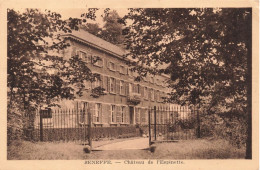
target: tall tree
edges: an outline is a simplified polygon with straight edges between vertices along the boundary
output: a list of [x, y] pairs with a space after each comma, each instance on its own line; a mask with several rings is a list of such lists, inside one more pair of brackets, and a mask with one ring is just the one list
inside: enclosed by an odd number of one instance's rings
[[21, 13], [12, 9], [8, 9], [8, 72], [8, 92], [9, 106], [11, 106], [15, 103], [23, 107], [24, 110], [33, 110], [42, 105], [52, 105], [54, 102], [64, 98], [69, 99], [74, 99], [76, 95], [81, 95], [84, 90], [86, 81], [93, 81], [99, 77], [95, 74], [92, 74], [90, 69], [87, 67], [85, 62], [77, 56], [74, 56], [68, 60], [65, 60], [62, 55], [64, 51], [70, 44], [66, 43], [65, 39], [60, 38], [62, 33], [71, 32], [71, 29], [78, 29], [78, 26], [81, 20], [72, 18], [68, 21], [61, 20], [61, 15], [54, 12], [48, 11], [42, 12], [37, 9], [28, 9]]
[[129, 53], [128, 55], [137, 60], [135, 68], [141, 77], [146, 75], [148, 71], [153, 74], [164, 73], [171, 75], [170, 87], [173, 89], [171, 94], [170, 101], [177, 102], [181, 104], [190, 103], [206, 108], [208, 114], [224, 114], [224, 116], [246, 117], [248, 115], [247, 124], [248, 122], [247, 158], [251, 158], [251, 116], [251, 97], [250, 93], [251, 89], [251, 80], [250, 76], [251, 66], [251, 21], [252, 13], [251, 9], [244, 8], [228, 9], [214, 9], [210, 8], [204, 9], [166, 9], [129, 9], [129, 13], [123, 18], [122, 23], [126, 24], [130, 20], [132, 24], [128, 25], [123, 31], [126, 36], [126, 42]]
[[101, 35], [102, 28], [99, 27], [99, 24], [95, 23], [88, 23], [86, 24], [81, 26], [82, 29], [96, 36], [100, 37]]
[[123, 38], [122, 33], [123, 25], [117, 21], [120, 19], [120, 18], [118, 14], [115, 10], [111, 11], [107, 11], [109, 12], [105, 15], [104, 14], [103, 20], [105, 23], [102, 29], [101, 36], [101, 37], [109, 42], [113, 43], [114, 44], [122, 44], [123, 42]]

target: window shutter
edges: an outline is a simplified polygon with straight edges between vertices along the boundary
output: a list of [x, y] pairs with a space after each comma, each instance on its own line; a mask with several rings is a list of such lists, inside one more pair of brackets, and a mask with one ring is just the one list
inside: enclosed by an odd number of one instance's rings
[[144, 97], [144, 87], [142, 86], [140, 86], [141, 97]]
[[110, 69], [109, 65], [109, 61], [107, 59], [106, 61], [106, 65], [107, 69]]
[[96, 122], [95, 109], [95, 104], [93, 103], [89, 103], [90, 111], [90, 112], [92, 119], [91, 121], [93, 122], [91, 123]]
[[103, 84], [103, 89], [104, 87], [105, 91], [108, 91], [107, 87], [108, 87], [107, 83], [108, 83], [107, 77], [108, 78], [107, 76], [102, 76], [103, 80], [102, 82]]
[[127, 122], [127, 117], [126, 119], [127, 115], [127, 110], [126, 112], [127, 107], [124, 107], [124, 122]]
[[93, 103], [93, 109], [92, 114], [93, 112], [92, 116], [93, 114], [93, 122], [96, 122], [96, 116], [97, 108], [96, 104]]
[[143, 110], [145, 109], [141, 108], [140, 111], [140, 124], [143, 124], [144, 122], [144, 114]]
[[91, 86], [91, 89], [95, 88], [94, 87], [94, 82], [90, 82]]
[[110, 77], [107, 77], [107, 91], [110, 92]]
[[125, 107], [125, 121], [126, 123], [130, 123], [129, 120], [130, 116], [129, 107]]
[[131, 84], [132, 86], [132, 90], [131, 88], [132, 93], [135, 93], [136, 92], [135, 88], [136, 90], [135, 85], [136, 84]]
[[124, 67], [124, 74], [127, 74], [127, 69], [128, 68]]
[[101, 88], [104, 88], [103, 81], [103, 75], [100, 75], [100, 84]]
[[147, 116], [147, 111], [144, 107], [142, 110], [142, 116], [143, 122], [144, 124], [148, 123], [147, 120], [148, 114]]
[[111, 108], [112, 106], [111, 105], [107, 105], [108, 115], [108, 123], [111, 123]]
[[129, 95], [129, 83], [127, 82], [125, 82], [125, 94], [128, 95]]
[[121, 107], [120, 106], [116, 106], [116, 122], [119, 123], [121, 122]]
[[125, 88], [125, 84], [126, 84], [123, 80], [122, 82], [122, 93], [124, 96], [126, 92]]
[[115, 80], [116, 84], [116, 93], [120, 94], [120, 80], [118, 79]]
[[100, 123], [104, 122], [103, 121], [103, 104], [100, 104], [100, 116], [99, 120], [100, 118]]
[[138, 124], [139, 123], [138, 118], [139, 114], [138, 116], [138, 110], [135, 106], [134, 110], [135, 108], [135, 122]]
[[74, 47], [73, 46], [71, 55], [74, 56], [76, 55], [76, 47]]
[[117, 80], [115, 79], [113, 79], [113, 85], [112, 83], [113, 87], [113, 92], [116, 93], [117, 92], [116, 88], [117, 90], [117, 82], [116, 84]]

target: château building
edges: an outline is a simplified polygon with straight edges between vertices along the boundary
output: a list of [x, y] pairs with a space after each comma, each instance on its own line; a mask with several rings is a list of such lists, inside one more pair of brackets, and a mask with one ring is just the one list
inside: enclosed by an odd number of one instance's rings
[[[87, 32], [81, 30], [66, 34], [64, 34], [64, 38], [72, 45], [64, 51], [64, 57], [68, 59], [72, 56], [77, 55], [81, 58], [86, 61], [88, 66], [94, 74], [95, 73], [100, 74], [101, 79], [87, 85], [82, 97], [78, 97], [73, 103], [75, 109], [86, 111], [89, 106], [92, 117], [93, 126], [101, 126], [105, 127], [110, 126], [126, 126], [136, 124], [148, 124], [148, 112], [147, 108], [156, 106], [161, 107], [167, 106], [166, 105], [161, 98], [167, 96], [167, 89], [166, 82], [169, 77], [167, 75], [157, 76], [149, 75], [139, 82], [135, 81], [136, 73], [131, 71], [125, 61], [127, 60], [122, 56], [125, 54], [125, 50]], [[91, 96], [91, 89], [100, 86], [105, 89], [105, 95], [95, 98]], [[100, 58], [96, 62], [92, 62], [96, 57]]]

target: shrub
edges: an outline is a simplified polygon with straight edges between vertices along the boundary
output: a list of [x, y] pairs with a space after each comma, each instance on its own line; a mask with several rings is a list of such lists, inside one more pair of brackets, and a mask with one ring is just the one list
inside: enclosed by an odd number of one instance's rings
[[238, 147], [239, 148], [244, 145], [245, 145], [247, 136], [246, 133], [246, 126], [247, 128], [246, 120], [242, 117], [236, 116], [238, 117], [230, 117], [226, 116], [232, 114], [230, 113], [224, 113], [227, 115], [222, 116], [214, 114], [212, 115], [205, 115], [201, 117], [201, 125], [200, 123], [201, 131], [201, 136], [204, 137], [211, 137], [220, 138], [228, 140], [231, 144]]
[[23, 119], [21, 111], [17, 110], [18, 109], [10, 108], [8, 106], [7, 115], [7, 142], [8, 146], [12, 141], [19, 140], [21, 140], [23, 137], [23, 128], [24, 130], [23, 123]]

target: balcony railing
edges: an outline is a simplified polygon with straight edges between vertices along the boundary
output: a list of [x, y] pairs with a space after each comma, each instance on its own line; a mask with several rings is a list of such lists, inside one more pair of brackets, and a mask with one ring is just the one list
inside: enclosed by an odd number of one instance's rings
[[128, 103], [131, 104], [136, 105], [140, 103], [141, 101], [141, 94], [137, 93], [135, 93], [131, 92], [130, 94], [129, 92], [129, 95], [127, 99]]

